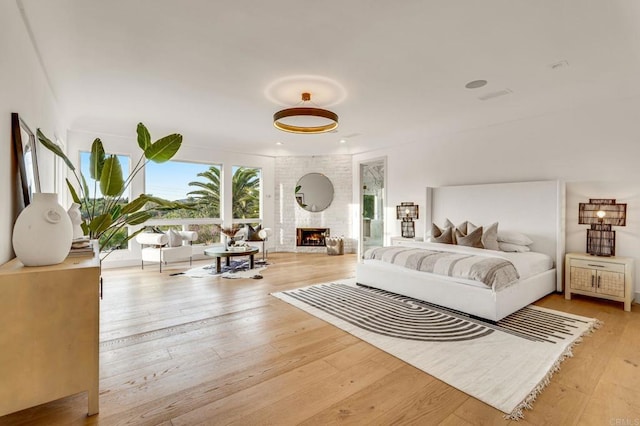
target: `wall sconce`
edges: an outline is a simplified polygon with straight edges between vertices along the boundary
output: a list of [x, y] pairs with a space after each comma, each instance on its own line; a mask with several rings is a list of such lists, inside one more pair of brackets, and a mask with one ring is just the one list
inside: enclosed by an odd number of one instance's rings
[[414, 220], [419, 218], [419, 211], [418, 206], [412, 202], [403, 202], [396, 207], [397, 213], [397, 219], [402, 220], [401, 227], [401, 236], [404, 238], [415, 238], [415, 227]]
[[591, 226], [587, 231], [587, 236], [586, 249], [587, 253], [598, 256], [615, 256], [615, 231], [612, 230], [612, 226], [626, 226], [626, 204], [617, 204], [615, 199], [590, 199], [588, 203], [579, 203], [579, 224], [586, 224]]

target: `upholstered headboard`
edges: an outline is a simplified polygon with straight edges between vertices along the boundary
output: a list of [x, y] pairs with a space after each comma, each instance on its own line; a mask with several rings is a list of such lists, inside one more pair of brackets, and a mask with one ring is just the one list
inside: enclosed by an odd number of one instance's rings
[[488, 225], [495, 222], [499, 222], [498, 230], [518, 231], [529, 236], [534, 242], [531, 246], [531, 250], [547, 254], [554, 259], [557, 272], [557, 290], [562, 292], [562, 270], [565, 245], [565, 184], [560, 181], [536, 181], [526, 182], [468, 185], [427, 188], [427, 212], [425, 220], [425, 230], [430, 230], [431, 221], [442, 226], [447, 218], [455, 224], [468, 220], [477, 225]]

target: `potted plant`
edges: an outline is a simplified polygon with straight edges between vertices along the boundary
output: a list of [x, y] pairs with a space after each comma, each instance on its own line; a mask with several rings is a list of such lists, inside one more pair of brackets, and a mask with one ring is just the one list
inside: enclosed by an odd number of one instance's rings
[[160, 163], [170, 160], [178, 151], [182, 142], [182, 134], [171, 134], [152, 143], [149, 130], [140, 122], [137, 126], [137, 141], [142, 153], [139, 160], [125, 180], [119, 158], [115, 155], [106, 155], [101, 139], [97, 138], [93, 141], [90, 156], [90, 178], [93, 182], [94, 194], [99, 185], [103, 198], [91, 197], [86, 177], [72, 163], [59, 146], [48, 138], [38, 128], [37, 133], [38, 140], [48, 149], [63, 160], [72, 172], [76, 180], [75, 186], [66, 178], [67, 185], [74, 202], [80, 204], [83, 221], [81, 225], [85, 235], [92, 239], [97, 239], [101, 250], [115, 240], [125, 243], [143, 230], [141, 229], [132, 234], [123, 235], [123, 231], [129, 226], [139, 225], [152, 218], [154, 212], [186, 208], [192, 208], [189, 204], [179, 203], [148, 195], [143, 193], [133, 200], [129, 200], [123, 195], [135, 177], [149, 161]]

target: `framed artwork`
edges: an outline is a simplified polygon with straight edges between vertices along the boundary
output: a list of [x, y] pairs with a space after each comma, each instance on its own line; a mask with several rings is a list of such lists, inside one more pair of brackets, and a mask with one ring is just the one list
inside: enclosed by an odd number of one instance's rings
[[304, 194], [302, 193], [296, 193], [295, 196], [297, 202], [301, 207], [305, 207], [306, 206], [304, 202]]
[[40, 184], [37, 157], [37, 142], [34, 134], [24, 120], [16, 113], [12, 113], [11, 117], [12, 129], [12, 137], [16, 159], [18, 164], [18, 167], [22, 199], [25, 207], [29, 205], [33, 197], [33, 193], [40, 192]]

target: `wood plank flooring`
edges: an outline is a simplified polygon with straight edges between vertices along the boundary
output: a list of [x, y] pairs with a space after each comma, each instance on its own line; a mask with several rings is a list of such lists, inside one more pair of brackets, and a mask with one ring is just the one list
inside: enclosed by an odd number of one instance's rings
[[[218, 277], [196, 278], [170, 274], [188, 269], [187, 263], [170, 264], [160, 275], [155, 268], [104, 269], [104, 298], [101, 303], [100, 389], [100, 415], [87, 418], [87, 394], [75, 395], [0, 418], [0, 425], [123, 425], [272, 424], [276, 425], [367, 424], [473, 425], [516, 424], [503, 419], [502, 413], [356, 338], [269, 295], [273, 292], [354, 276], [356, 255], [330, 256], [323, 254], [272, 253], [263, 280], [247, 279], [231, 280]], [[567, 302], [561, 295], [550, 295], [537, 303], [542, 306], [604, 320], [604, 326], [574, 349], [574, 357], [565, 361], [520, 425], [640, 425], [640, 306], [634, 303], [631, 314], [622, 310], [623, 304], [579, 297]]]

